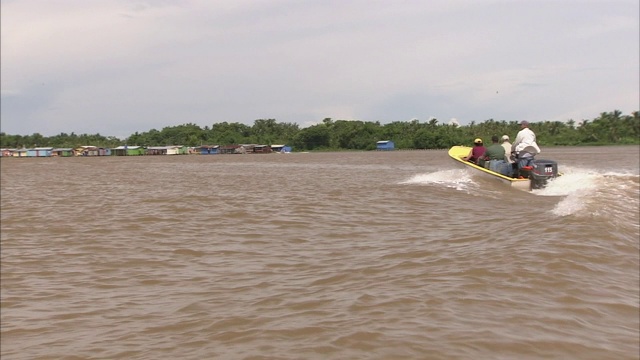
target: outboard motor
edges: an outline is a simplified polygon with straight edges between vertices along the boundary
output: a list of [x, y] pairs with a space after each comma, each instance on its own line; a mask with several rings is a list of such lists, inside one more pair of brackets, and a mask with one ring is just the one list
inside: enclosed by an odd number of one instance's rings
[[520, 173], [523, 177], [528, 178], [531, 180], [532, 189], [537, 189], [544, 188], [546, 185], [548, 180], [554, 178], [558, 176], [558, 170], [557, 163], [551, 160], [535, 159], [531, 162], [531, 166], [527, 166], [520, 169]]

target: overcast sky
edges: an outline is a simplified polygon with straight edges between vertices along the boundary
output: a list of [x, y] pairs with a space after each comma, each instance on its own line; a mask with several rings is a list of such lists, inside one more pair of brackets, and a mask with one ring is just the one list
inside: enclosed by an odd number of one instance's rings
[[430, 0], [400, 1], [312, 0], [308, 1], [260, 0], [1, 0], [1, 132], [24, 135], [38, 132], [48, 137], [64, 132], [110, 135], [124, 138], [133, 133], [188, 123], [206, 126], [225, 121], [252, 125], [256, 119], [274, 119], [307, 127], [325, 118], [387, 122], [438, 119], [440, 123], [497, 120], [561, 121], [591, 119], [606, 111], [620, 110], [624, 115], [640, 109], [640, 9], [639, 0], [500, 0]]

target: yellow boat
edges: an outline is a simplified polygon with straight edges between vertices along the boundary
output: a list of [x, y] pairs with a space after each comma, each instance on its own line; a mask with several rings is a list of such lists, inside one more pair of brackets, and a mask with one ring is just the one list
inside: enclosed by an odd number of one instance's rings
[[448, 152], [449, 156], [464, 167], [472, 169], [486, 177], [494, 179], [519, 190], [530, 191], [533, 189], [543, 188], [549, 179], [559, 176], [556, 162], [549, 160], [534, 160], [531, 168], [523, 171], [522, 178], [513, 178], [488, 169], [463, 159], [468, 155], [472, 148], [465, 146], [453, 146]]

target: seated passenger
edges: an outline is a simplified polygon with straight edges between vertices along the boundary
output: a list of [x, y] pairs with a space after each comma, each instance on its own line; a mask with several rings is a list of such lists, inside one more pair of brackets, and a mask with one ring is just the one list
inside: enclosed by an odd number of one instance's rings
[[[481, 160], [484, 162], [483, 160], [483, 156], [486, 150], [486, 148], [484, 147], [482, 139], [478, 138], [477, 137], [474, 141], [474, 146], [466, 157], [463, 157], [463, 160], [471, 162], [477, 164], [479, 164]], [[479, 165], [483, 166], [483, 162], [482, 164]]]
[[513, 176], [517, 168], [517, 164], [516, 164], [511, 152], [512, 145], [511, 145], [509, 136], [505, 134], [501, 138], [502, 146], [505, 150], [505, 159], [506, 165], [501, 173], [506, 176]]
[[495, 172], [502, 173], [505, 161], [505, 149], [498, 143], [499, 139], [495, 134], [492, 138], [492, 145], [487, 148], [485, 152], [484, 159], [489, 163], [488, 169]]

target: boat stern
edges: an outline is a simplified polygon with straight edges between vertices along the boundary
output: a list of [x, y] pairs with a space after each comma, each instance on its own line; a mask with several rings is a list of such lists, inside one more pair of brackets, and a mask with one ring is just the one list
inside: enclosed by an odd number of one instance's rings
[[531, 180], [531, 189], [537, 189], [544, 188], [547, 184], [548, 180], [552, 179], [558, 176], [558, 167], [556, 162], [551, 160], [535, 159], [530, 166], [521, 169], [521, 175]]

